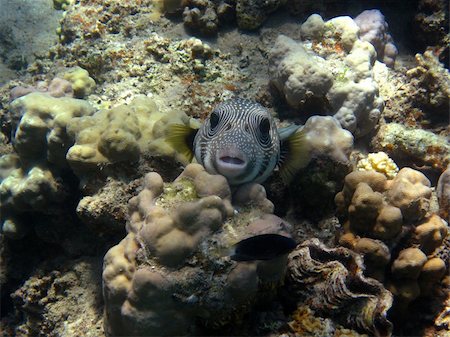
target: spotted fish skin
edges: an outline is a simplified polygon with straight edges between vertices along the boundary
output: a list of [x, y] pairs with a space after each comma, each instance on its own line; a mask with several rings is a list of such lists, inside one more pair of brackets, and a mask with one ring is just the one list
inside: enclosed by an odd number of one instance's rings
[[238, 185], [250, 182], [260, 183], [267, 179], [278, 163], [280, 158], [280, 139], [275, 122], [269, 111], [259, 104], [251, 100], [236, 98], [219, 103], [195, 135], [193, 146], [196, 160], [204, 166], [208, 172], [224, 175], [231, 185]]

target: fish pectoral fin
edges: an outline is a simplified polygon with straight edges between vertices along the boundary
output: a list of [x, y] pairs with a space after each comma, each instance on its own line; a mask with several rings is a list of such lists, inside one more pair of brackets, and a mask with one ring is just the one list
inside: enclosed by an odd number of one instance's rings
[[168, 127], [168, 134], [166, 138], [167, 143], [172, 146], [174, 150], [186, 157], [187, 161], [191, 162], [194, 156], [194, 139], [198, 129], [193, 128], [189, 126], [181, 124], [173, 124]]
[[290, 134], [288, 137], [281, 141], [281, 152], [279, 168], [280, 174], [283, 181], [286, 185], [288, 185], [298, 170], [307, 166], [311, 159], [311, 148], [306, 138], [306, 133], [303, 128], [301, 128]]

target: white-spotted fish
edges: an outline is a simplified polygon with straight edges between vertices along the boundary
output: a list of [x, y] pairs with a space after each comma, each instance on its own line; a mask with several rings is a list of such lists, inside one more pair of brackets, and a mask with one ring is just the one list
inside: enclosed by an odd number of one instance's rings
[[172, 146], [192, 161], [194, 154], [198, 163], [202, 164], [210, 174], [220, 174], [226, 177], [230, 185], [239, 185], [250, 182], [260, 183], [266, 180], [278, 165], [280, 169], [280, 173], [284, 181], [288, 182], [298, 169], [306, 166], [310, 160], [309, 150], [301, 126], [293, 125], [278, 130], [274, 120], [269, 111], [261, 105], [253, 101], [240, 98], [236, 98], [219, 103], [199, 129], [193, 129], [187, 126], [175, 124], [171, 126], [167, 140]]

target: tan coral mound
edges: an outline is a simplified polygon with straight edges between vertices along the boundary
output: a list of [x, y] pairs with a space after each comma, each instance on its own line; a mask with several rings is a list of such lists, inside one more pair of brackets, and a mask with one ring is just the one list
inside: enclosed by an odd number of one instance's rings
[[[363, 255], [366, 268], [365, 274], [384, 282], [397, 298], [396, 304], [400, 311], [405, 311], [409, 303], [418, 297], [429, 295], [431, 290], [441, 279], [447, 268], [438, 253], [445, 241], [448, 231], [448, 224], [436, 214], [432, 214], [430, 205], [432, 196], [431, 182], [420, 172], [409, 168], [402, 168], [393, 180], [389, 180], [380, 173], [369, 171], [355, 171], [346, 176], [343, 191], [337, 194], [335, 200], [344, 225], [344, 234], [338, 239], [341, 244]], [[386, 273], [386, 268], [390, 269], [390, 273]]]
[[250, 309], [258, 294], [259, 287], [274, 289], [283, 280], [287, 255], [268, 261], [237, 262], [230, 260], [228, 252], [235, 243], [245, 238], [259, 234], [270, 233], [288, 235], [291, 226], [273, 214], [273, 204], [267, 200], [264, 188], [259, 185], [251, 184], [235, 191], [235, 203], [239, 208], [239, 212], [235, 212], [231, 204], [231, 191], [224, 176], [208, 174], [201, 165], [191, 163], [173, 183], [165, 183], [157, 173], [150, 173], [145, 176], [143, 190], [129, 202], [130, 219], [127, 225], [128, 234], [120, 243], [109, 250], [104, 259], [103, 288], [105, 303], [105, 330], [109, 336], [118, 335], [134, 335], [138, 336], [196, 334], [199, 321], [203, 326], [218, 327], [228, 322], [239, 322]]

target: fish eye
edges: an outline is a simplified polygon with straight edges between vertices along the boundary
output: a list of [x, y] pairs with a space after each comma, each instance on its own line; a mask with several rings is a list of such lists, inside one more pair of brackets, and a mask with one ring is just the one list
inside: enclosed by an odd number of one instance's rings
[[219, 122], [219, 117], [217, 113], [213, 112], [210, 117], [210, 123], [211, 129], [212, 129], [216, 128]]
[[269, 119], [265, 118], [263, 119], [262, 119], [259, 125], [259, 129], [261, 133], [262, 136], [268, 136], [268, 135], [270, 131], [270, 123]]

